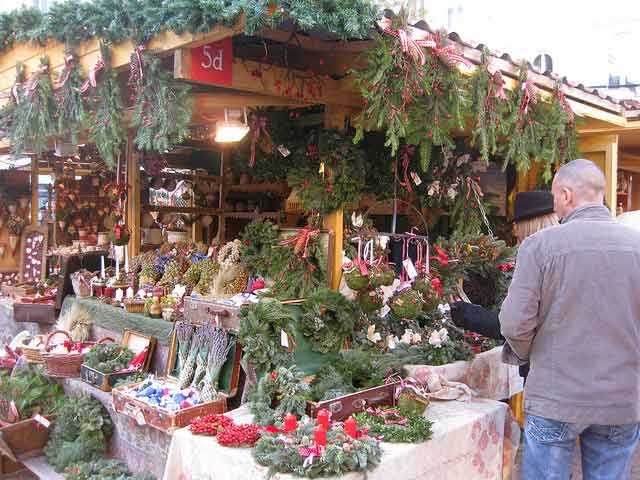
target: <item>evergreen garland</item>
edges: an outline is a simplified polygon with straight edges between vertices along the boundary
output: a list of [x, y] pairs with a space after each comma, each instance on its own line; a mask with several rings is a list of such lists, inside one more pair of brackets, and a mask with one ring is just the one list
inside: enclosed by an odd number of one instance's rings
[[272, 299], [265, 299], [257, 303], [243, 307], [240, 313], [240, 330], [238, 338], [238, 342], [243, 345], [244, 356], [251, 364], [259, 376], [271, 371], [278, 367], [288, 365], [292, 357], [290, 352], [281, 345], [281, 331], [292, 336], [294, 329], [294, 318], [289, 308], [283, 305], [279, 301]]
[[[396, 443], [420, 443], [431, 439], [432, 433], [432, 423], [421, 415], [413, 414], [401, 408], [397, 409], [383, 409], [381, 414], [375, 415], [368, 412], [357, 413], [354, 416], [359, 426], [363, 426], [369, 428], [369, 434], [375, 437], [381, 436], [383, 442]], [[385, 414], [398, 414], [406, 419], [407, 423], [403, 425], [391, 423], [386, 423]]]
[[111, 68], [111, 55], [107, 44], [100, 43], [101, 56], [105, 65], [96, 88], [92, 91], [89, 101], [91, 106], [90, 123], [90, 140], [95, 143], [101, 157], [108, 166], [113, 168], [115, 166], [125, 140], [125, 131], [122, 122], [123, 107], [117, 73]]
[[232, 26], [244, 14], [245, 34], [251, 35], [262, 28], [277, 28], [285, 20], [294, 21], [298, 27], [307, 31], [318, 30], [333, 34], [343, 39], [362, 39], [367, 38], [377, 12], [373, 5], [363, 0], [332, 0], [321, 2], [310, 0], [275, 1], [259, 0], [231, 0], [223, 2], [216, 0], [173, 0], [169, 1], [149, 0], [69, 0], [53, 4], [45, 15], [36, 8], [23, 8], [0, 14], [0, 51], [9, 48], [17, 42], [33, 41], [43, 45], [47, 39], [54, 39], [69, 45], [75, 45], [94, 37], [114, 43], [133, 38], [137, 42], [145, 42], [163, 31], [171, 31], [177, 34], [207, 32], [217, 25]]
[[39, 154], [46, 150], [48, 137], [54, 134], [57, 128], [56, 119], [56, 106], [52, 83], [49, 74], [49, 60], [45, 57], [41, 57], [39, 70], [33, 73], [27, 82], [24, 88], [19, 91], [19, 100], [13, 111], [12, 120], [9, 129], [9, 135], [12, 152], [17, 155], [30, 151]]
[[306, 410], [306, 401], [310, 387], [304, 380], [304, 373], [294, 365], [288, 368], [280, 367], [273, 371], [262, 376], [254, 390], [249, 395], [249, 408], [254, 417], [254, 422], [264, 426], [283, 421], [285, 415], [290, 413], [300, 416], [304, 415]]
[[498, 137], [504, 135], [506, 125], [503, 119], [507, 112], [506, 96], [502, 97], [503, 91], [501, 82], [505, 83], [499, 71], [494, 73], [490, 72], [490, 52], [485, 47], [482, 54], [482, 61], [474, 75], [471, 86], [471, 100], [472, 109], [471, 114], [474, 120], [474, 127], [472, 133], [471, 143], [479, 149], [482, 158], [485, 162], [489, 162], [491, 156], [497, 152], [498, 144]]
[[61, 73], [60, 78], [64, 83], [60, 86], [56, 92], [57, 108], [57, 134], [61, 136], [70, 137], [71, 143], [78, 144], [78, 134], [84, 126], [86, 121], [86, 115], [84, 102], [80, 89], [83, 83], [80, 69], [76, 63], [77, 59], [72, 53], [68, 53], [65, 61], [66, 65]]
[[18, 104], [23, 95], [23, 86], [25, 79], [25, 71], [23, 63], [18, 62], [16, 65], [16, 77], [10, 98], [0, 109], [0, 137], [5, 137], [11, 134], [11, 126], [14, 121]]
[[[327, 214], [340, 208], [349, 203], [357, 202], [364, 188], [365, 170], [364, 151], [353, 144], [350, 138], [337, 131], [329, 130], [323, 130], [311, 133], [307, 144], [297, 149], [293, 156], [288, 179], [289, 186], [295, 189], [304, 211]], [[323, 166], [324, 172], [319, 171]]]
[[83, 395], [68, 400], [60, 410], [58, 414], [44, 451], [48, 463], [52, 465], [56, 471], [60, 472], [69, 466], [81, 462], [99, 460], [108, 450], [110, 438], [113, 432], [113, 425], [108, 413], [99, 401], [90, 396]]
[[108, 344], [97, 344], [85, 355], [83, 363], [87, 366], [102, 373], [107, 374], [114, 373], [126, 368], [134, 357], [134, 353], [127, 347], [116, 343]]
[[357, 471], [365, 473], [375, 468], [381, 461], [382, 451], [378, 440], [361, 431], [355, 440], [344, 432], [343, 427], [336, 424], [332, 425], [327, 432], [327, 444], [318, 457], [314, 458], [312, 462], [307, 462], [307, 456], [303, 454], [305, 450], [314, 446], [314, 434], [315, 424], [311, 421], [305, 421], [296, 430], [285, 437], [278, 433], [264, 433], [253, 449], [253, 454], [258, 464], [269, 467], [269, 476], [279, 473], [290, 473], [300, 477], [335, 477], [340, 478], [350, 472]]
[[269, 220], [260, 220], [256, 219], [247, 225], [241, 234], [241, 238], [242, 244], [240, 248], [240, 256], [241, 262], [244, 267], [251, 275], [264, 276], [268, 275], [271, 265], [272, 248], [277, 244], [278, 236], [278, 227]]
[[310, 341], [312, 350], [317, 352], [326, 353], [340, 350], [344, 345], [345, 341], [351, 337], [358, 317], [356, 304], [346, 298], [341, 293], [325, 288], [316, 291], [307, 298], [302, 306], [302, 314], [299, 324], [300, 332]]
[[172, 144], [182, 142], [189, 134], [188, 126], [191, 120], [192, 113], [191, 86], [175, 81], [172, 74], [161, 66], [161, 59], [146, 52], [140, 53], [141, 65], [137, 59], [136, 52], [133, 52], [131, 66], [132, 76], [130, 83], [133, 89], [135, 102], [132, 120], [132, 125], [138, 127], [135, 139], [135, 143], [140, 150], [152, 151], [160, 153], [170, 148]]

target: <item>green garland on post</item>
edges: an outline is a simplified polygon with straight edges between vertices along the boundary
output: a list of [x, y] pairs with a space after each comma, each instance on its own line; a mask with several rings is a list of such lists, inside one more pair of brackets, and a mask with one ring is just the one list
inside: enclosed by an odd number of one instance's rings
[[56, 119], [56, 106], [52, 83], [49, 74], [49, 58], [41, 57], [39, 70], [34, 72], [26, 83], [25, 87], [18, 94], [18, 101], [14, 108], [9, 133], [12, 152], [16, 154], [22, 154], [29, 151], [38, 154], [46, 150], [48, 137], [54, 134], [57, 128]]
[[95, 143], [102, 158], [108, 166], [113, 167], [116, 163], [125, 140], [125, 132], [122, 122], [123, 107], [117, 74], [111, 67], [111, 55], [107, 44], [101, 43], [100, 47], [101, 55], [105, 65], [97, 86], [92, 92], [89, 101], [92, 108], [90, 116], [90, 140]]
[[56, 92], [57, 107], [57, 135], [70, 137], [71, 142], [75, 144], [78, 143], [78, 134], [85, 124], [87, 115], [81, 89], [83, 82], [80, 69], [77, 63], [77, 59], [73, 53], [66, 53], [65, 66], [60, 76], [61, 85]]
[[192, 113], [191, 86], [175, 81], [170, 73], [162, 67], [160, 59], [146, 52], [141, 52], [137, 49], [132, 55], [131, 71], [132, 75], [130, 82], [133, 88], [135, 102], [132, 121], [132, 125], [137, 127], [135, 142], [140, 150], [152, 151], [161, 153], [170, 148], [172, 144], [182, 142], [189, 134], [188, 126], [191, 120]]
[[300, 319], [299, 327], [302, 334], [310, 340], [312, 350], [323, 353], [339, 351], [344, 345], [345, 341], [350, 338], [354, 330], [358, 314], [356, 304], [346, 298], [340, 293], [323, 287], [315, 292], [306, 299], [302, 306], [302, 315]]

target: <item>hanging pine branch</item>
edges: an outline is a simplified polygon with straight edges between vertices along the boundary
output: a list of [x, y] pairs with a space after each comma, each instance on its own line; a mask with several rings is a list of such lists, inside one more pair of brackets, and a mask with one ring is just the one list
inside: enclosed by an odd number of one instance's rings
[[485, 162], [489, 162], [491, 156], [496, 153], [498, 145], [498, 137], [506, 134], [505, 128], [507, 124], [501, 120], [506, 115], [508, 105], [504, 87], [505, 83], [500, 70], [490, 71], [490, 52], [485, 48], [482, 54], [482, 62], [476, 71], [471, 84], [472, 108], [471, 115], [474, 122], [471, 143], [479, 149], [482, 158]]
[[0, 110], [0, 138], [4, 138], [10, 135], [11, 126], [14, 120], [16, 109], [20, 100], [23, 96], [23, 92], [25, 77], [25, 71], [23, 63], [18, 62], [16, 65], [16, 78], [10, 92], [7, 94], [8, 98], [7, 102], [4, 104]]
[[85, 123], [86, 117], [85, 107], [81, 92], [82, 80], [80, 69], [76, 62], [76, 57], [71, 53], [65, 54], [65, 66], [60, 76], [56, 92], [56, 97], [58, 109], [57, 133], [58, 135], [70, 138], [72, 143], [76, 144], [78, 139], [78, 135]]
[[[104, 64], [100, 80], [96, 82], [96, 86], [91, 92], [89, 101], [91, 106], [90, 121], [90, 138], [97, 148], [106, 165], [113, 168], [115, 165], [125, 139], [125, 132], [122, 121], [123, 108], [117, 74], [111, 67], [111, 55], [107, 45], [101, 44], [101, 57]], [[90, 73], [90, 77], [95, 77], [95, 73]]]
[[18, 97], [17, 104], [14, 109], [9, 134], [12, 152], [17, 155], [29, 152], [40, 154], [47, 148], [47, 138], [55, 133], [56, 127], [56, 107], [52, 84], [49, 72], [49, 58], [43, 57], [40, 61], [40, 65], [37, 71], [32, 74]]
[[555, 85], [553, 96], [549, 104], [545, 104], [543, 112], [539, 112], [544, 129], [544, 135], [540, 155], [545, 167], [542, 173], [542, 181], [549, 182], [552, 178], [552, 167], [565, 163], [578, 157], [574, 114], [558, 84]]
[[191, 120], [192, 108], [189, 85], [175, 81], [170, 73], [162, 68], [160, 59], [139, 48], [132, 53], [130, 84], [132, 86], [135, 105], [132, 121], [132, 125], [138, 128], [135, 140], [137, 147], [141, 150], [163, 152], [170, 148], [172, 144], [181, 143], [189, 133], [188, 126]]
[[520, 68], [519, 88], [510, 93], [510, 114], [506, 119], [508, 140], [504, 152], [504, 169], [510, 163], [514, 164], [518, 171], [528, 171], [531, 165], [532, 158], [537, 158], [540, 152], [542, 135], [545, 128], [537, 121], [535, 110], [539, 103], [537, 90], [533, 83], [527, 79], [528, 65], [524, 61]]
[[[395, 155], [402, 142], [419, 145], [422, 170], [427, 170], [432, 145], [447, 147], [453, 146], [452, 133], [455, 128], [463, 128], [467, 104], [463, 79], [454, 64], [465, 61], [449, 44], [444, 32], [419, 40], [411, 39], [411, 33], [401, 20], [382, 19], [383, 35], [376, 35], [376, 47], [367, 55], [367, 67], [357, 72], [356, 83], [364, 100], [365, 107], [357, 123], [356, 142], [362, 138], [365, 130], [385, 129], [386, 145], [391, 147], [391, 154]], [[409, 41], [400, 41], [401, 36]]]

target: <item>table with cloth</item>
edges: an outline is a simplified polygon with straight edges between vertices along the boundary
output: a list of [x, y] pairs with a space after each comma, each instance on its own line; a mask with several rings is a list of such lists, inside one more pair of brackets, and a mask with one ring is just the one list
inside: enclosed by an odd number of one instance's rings
[[470, 361], [460, 361], [440, 366], [414, 365], [406, 365], [403, 370], [407, 377], [413, 378], [423, 385], [429, 377], [434, 374], [442, 375], [449, 381], [464, 383], [476, 392], [478, 397], [499, 400], [508, 399], [523, 391], [523, 379], [519, 373], [519, 368], [513, 365], [509, 365], [502, 362], [502, 346], [475, 355]]
[[[446, 402], [431, 402], [424, 415], [433, 422], [433, 436], [430, 441], [418, 444], [398, 444], [382, 443], [383, 455], [380, 465], [365, 476], [370, 480], [386, 480], [392, 478], [408, 480], [415, 479], [454, 480], [465, 479], [509, 479], [520, 435], [519, 427], [512, 417], [508, 405], [493, 400], [476, 398], [467, 402], [450, 401]], [[268, 469], [257, 464], [254, 460], [250, 448], [228, 448], [219, 445], [213, 437], [193, 435], [185, 428], [176, 431], [173, 436], [164, 473], [164, 480], [235, 480], [266, 479]], [[252, 418], [246, 405], [227, 414], [238, 423], [250, 423]], [[363, 478], [363, 472], [354, 472], [340, 478], [355, 479]], [[273, 478], [292, 479], [292, 475], [278, 474]]]

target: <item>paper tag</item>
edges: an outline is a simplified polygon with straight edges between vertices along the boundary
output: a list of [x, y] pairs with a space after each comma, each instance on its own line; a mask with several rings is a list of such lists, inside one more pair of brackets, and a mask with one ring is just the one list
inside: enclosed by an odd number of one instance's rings
[[281, 346], [283, 346], [285, 348], [289, 348], [289, 341], [287, 333], [285, 331], [281, 329]]
[[417, 272], [411, 259], [409, 258], [408, 258], [403, 261], [403, 265], [410, 279], [413, 280], [417, 277]]
[[33, 418], [35, 421], [39, 423], [46, 428], [49, 428], [50, 424], [50, 421], [38, 414], [36, 414]]
[[414, 184], [417, 186], [421, 185], [422, 181], [420, 177], [416, 172], [412, 171], [411, 173], [410, 171], [410, 175], [413, 180]]
[[283, 145], [279, 145], [277, 148], [278, 152], [285, 158], [289, 156], [291, 152], [290, 151], [288, 148]]
[[139, 408], [137, 408], [135, 412], [135, 419], [138, 425], [141, 426], [146, 425], [146, 421], [144, 417], [144, 415], [141, 409]]
[[324, 162], [320, 162], [318, 173], [320, 174], [324, 174], [325, 172], [325, 164]]
[[382, 308], [380, 312], [380, 316], [382, 317], [386, 317], [386, 316], [390, 311], [391, 310], [389, 306], [385, 304]]
[[214, 247], [212, 246], [210, 246], [207, 253], [207, 257], [212, 257], [212, 256], [214, 252]]

